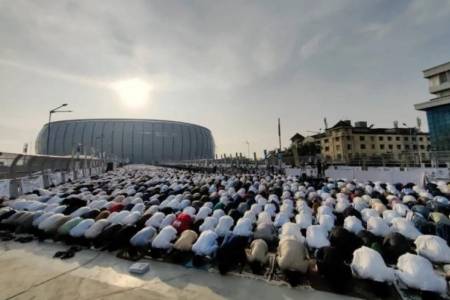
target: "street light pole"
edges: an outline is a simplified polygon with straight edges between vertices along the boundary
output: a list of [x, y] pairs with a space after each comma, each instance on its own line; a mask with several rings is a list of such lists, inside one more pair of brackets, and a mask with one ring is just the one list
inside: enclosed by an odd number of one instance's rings
[[[410, 150], [413, 157], [413, 160], [414, 164], [416, 163], [415, 152], [413, 148], [412, 134], [412, 130], [415, 128], [410, 127], [405, 123], [402, 124], [409, 129], [409, 140]], [[416, 138], [415, 144], [417, 148], [417, 152], [418, 156], [419, 156], [418, 161], [420, 165], [422, 164], [422, 160], [419, 148], [417, 141], [417, 134], [415, 134], [415, 140]]]
[[69, 110], [67, 111], [63, 111], [59, 110], [60, 108], [65, 107], [69, 104], [64, 103], [58, 107], [55, 108], [49, 111], [49, 117], [48, 124], [47, 137], [46, 154], [49, 155], [50, 153], [49, 148], [50, 140], [51, 122], [51, 118], [53, 113], [58, 113], [69, 112], [73, 112]]
[[250, 158], [250, 145], [249, 141], [244, 142], [247, 144], [248, 156], [249, 160]]

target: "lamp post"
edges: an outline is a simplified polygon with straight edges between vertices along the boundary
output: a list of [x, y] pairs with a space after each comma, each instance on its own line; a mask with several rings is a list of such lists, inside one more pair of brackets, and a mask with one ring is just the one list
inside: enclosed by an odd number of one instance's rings
[[248, 155], [249, 160], [250, 158], [250, 145], [249, 141], [245, 141], [245, 142], [247, 145]]
[[47, 140], [46, 154], [49, 155], [50, 153], [49, 148], [50, 140], [51, 122], [51, 118], [53, 113], [66, 113], [73, 112], [70, 110], [65, 110], [67, 111], [59, 110], [59, 109], [68, 105], [69, 104], [65, 103], [49, 111], [49, 115]]
[[[416, 163], [415, 154], [415, 152], [413, 148], [412, 133], [413, 127], [409, 127], [406, 123], [402, 123], [402, 125], [403, 125], [409, 129], [409, 133], [410, 145], [411, 153], [413, 154], [413, 158], [415, 164]], [[415, 135], [416, 142], [415, 140], [415, 145], [416, 145], [419, 158], [419, 162], [420, 166], [422, 164], [422, 160], [419, 148], [417, 144], [417, 138]]]
[[[99, 144], [97, 142], [99, 139], [101, 144], [100, 147], [100, 154], [102, 159], [103, 157], [102, 158], [103, 154], [103, 143], [104, 135], [102, 134], [99, 136], [95, 137], [96, 142], [95, 143], [95, 144]], [[97, 147], [95, 150], [98, 151]]]

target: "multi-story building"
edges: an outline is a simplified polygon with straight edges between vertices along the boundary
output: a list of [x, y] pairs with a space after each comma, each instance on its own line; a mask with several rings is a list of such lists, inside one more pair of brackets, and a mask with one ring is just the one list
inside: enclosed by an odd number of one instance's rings
[[449, 62], [423, 71], [424, 77], [429, 80], [429, 92], [437, 97], [425, 102], [414, 105], [416, 109], [421, 111], [425, 111], [427, 115], [428, 125], [430, 133], [431, 144], [433, 152], [450, 152], [450, 62]]
[[321, 150], [321, 154], [324, 159], [331, 163], [341, 163], [345, 164], [349, 163], [386, 164], [393, 163], [398, 164], [421, 163], [429, 160], [430, 141], [427, 133], [422, 132], [416, 128], [400, 128], [396, 126], [393, 128], [373, 128], [373, 125], [367, 127], [367, 122], [356, 122], [353, 127], [350, 120], [339, 121], [335, 126], [328, 129], [323, 133], [316, 135], [315, 138], [320, 141]]

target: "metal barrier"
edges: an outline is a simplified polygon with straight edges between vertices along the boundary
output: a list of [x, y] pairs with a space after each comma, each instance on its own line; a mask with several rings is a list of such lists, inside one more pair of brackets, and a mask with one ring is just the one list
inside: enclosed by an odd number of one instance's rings
[[13, 197], [17, 197], [18, 195], [28, 193], [40, 188], [44, 188], [70, 181], [99, 174], [104, 172], [106, 168], [106, 164], [104, 160], [93, 157], [65, 157], [57, 156], [29, 155], [0, 152], [0, 196]]

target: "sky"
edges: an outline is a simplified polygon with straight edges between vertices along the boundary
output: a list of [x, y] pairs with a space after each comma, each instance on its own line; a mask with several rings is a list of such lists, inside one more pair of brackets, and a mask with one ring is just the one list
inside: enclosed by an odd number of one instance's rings
[[21, 152], [25, 142], [33, 149], [36, 135], [47, 120], [49, 110], [66, 102], [72, 113], [53, 114], [53, 120], [88, 118], [138, 118], [161, 119], [189, 122], [205, 126], [211, 130], [215, 139], [217, 154], [247, 153], [247, 140], [251, 151], [261, 156], [263, 150], [278, 147], [277, 119], [281, 118], [283, 148], [289, 145], [289, 139], [297, 132], [307, 136], [324, 128], [324, 117], [330, 126], [342, 119], [365, 120], [376, 127], [392, 127], [394, 119], [414, 127], [417, 117], [423, 118], [423, 130], [427, 130], [425, 113], [414, 110], [413, 104], [432, 99], [421, 70], [450, 61], [450, 0], [398, 0], [232, 1], [113, 0], [47, 1], [0, 0], [0, 151]]

